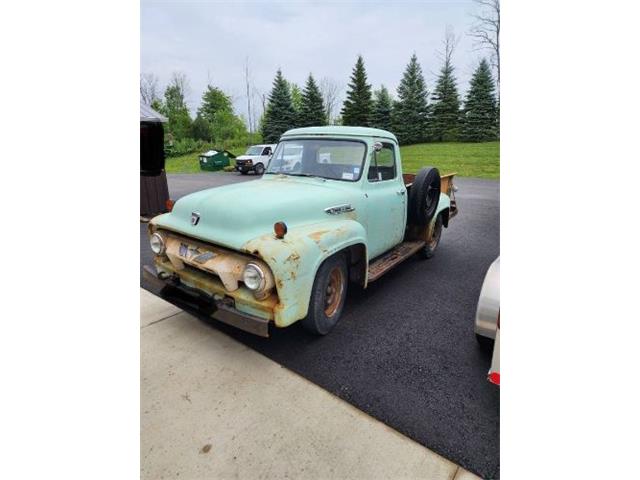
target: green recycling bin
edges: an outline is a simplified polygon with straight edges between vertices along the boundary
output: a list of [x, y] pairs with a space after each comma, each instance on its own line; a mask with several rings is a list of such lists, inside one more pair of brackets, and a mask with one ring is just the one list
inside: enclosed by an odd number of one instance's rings
[[230, 165], [230, 158], [235, 158], [235, 156], [230, 152], [226, 150], [211, 150], [207, 152], [199, 155], [200, 169], [207, 171], [217, 171], [221, 170], [225, 167]]

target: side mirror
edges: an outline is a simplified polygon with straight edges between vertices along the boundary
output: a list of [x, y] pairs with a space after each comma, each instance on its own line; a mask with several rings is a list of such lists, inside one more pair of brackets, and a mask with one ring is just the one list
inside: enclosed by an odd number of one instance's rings
[[380, 142], [375, 142], [373, 146], [375, 152], [380, 152], [382, 150], [383, 146], [384, 145]]

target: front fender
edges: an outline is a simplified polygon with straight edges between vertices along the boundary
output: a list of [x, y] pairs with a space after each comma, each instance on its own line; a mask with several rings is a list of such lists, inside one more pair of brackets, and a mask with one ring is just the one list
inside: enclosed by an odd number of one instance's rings
[[335, 253], [352, 245], [359, 244], [367, 245], [365, 231], [362, 225], [356, 221], [347, 219], [343, 220], [336, 219], [290, 229], [283, 239], [276, 239], [274, 233], [260, 236], [245, 243], [242, 248], [245, 252], [259, 257], [268, 264], [274, 275], [279, 301], [274, 310], [274, 320], [277, 327], [285, 327], [306, 316], [316, 273], [322, 262]]

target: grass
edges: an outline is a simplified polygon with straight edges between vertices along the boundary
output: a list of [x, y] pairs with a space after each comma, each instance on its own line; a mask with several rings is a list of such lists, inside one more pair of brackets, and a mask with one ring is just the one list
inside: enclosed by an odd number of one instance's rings
[[[202, 151], [181, 156], [167, 158], [165, 164], [165, 169], [167, 173], [200, 173], [204, 172], [200, 169], [199, 162], [199, 156]], [[237, 156], [242, 155], [246, 150], [246, 148], [235, 149], [233, 148], [229, 148], [230, 152]], [[234, 165], [233, 159], [230, 159], [231, 165]]]
[[[401, 147], [401, 152], [403, 164], [403, 172], [408, 173], [415, 173], [423, 166], [436, 166], [442, 174], [456, 172], [460, 176], [499, 179], [499, 142], [487, 142], [485, 143], [428, 143], [405, 146]], [[197, 153], [166, 159], [166, 173], [201, 173]], [[231, 149], [232, 153], [239, 155], [243, 154], [245, 149]]]
[[403, 164], [403, 172], [408, 173], [416, 173], [422, 166], [436, 166], [442, 174], [457, 172], [458, 176], [475, 177], [498, 179], [500, 175], [499, 160], [499, 142], [488, 142], [484, 143], [428, 143], [405, 146], [401, 147], [401, 152]]

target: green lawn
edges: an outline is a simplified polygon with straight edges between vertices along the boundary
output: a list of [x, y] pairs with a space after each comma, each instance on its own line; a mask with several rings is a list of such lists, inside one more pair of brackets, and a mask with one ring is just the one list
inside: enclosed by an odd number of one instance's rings
[[[165, 167], [167, 173], [201, 173], [202, 171], [199, 165], [199, 155], [201, 152], [175, 157], [166, 158]], [[236, 156], [242, 155], [246, 150], [246, 148], [237, 149], [231, 148], [228, 150]], [[231, 159], [231, 165], [234, 165], [233, 159]]]
[[408, 173], [416, 173], [422, 166], [436, 166], [442, 174], [457, 172], [459, 176], [499, 179], [500, 172], [499, 163], [499, 142], [487, 142], [485, 143], [429, 143], [412, 145], [401, 147], [401, 152], [403, 164], [403, 172]]
[[[456, 172], [460, 176], [477, 177], [499, 179], [499, 142], [487, 142], [485, 143], [431, 143], [419, 144], [401, 147], [401, 151], [403, 163], [403, 169], [405, 173], [414, 173], [422, 167], [427, 165], [437, 167], [442, 174]], [[198, 160], [198, 153], [166, 159], [166, 173], [201, 173]], [[232, 148], [231, 152], [238, 156], [244, 153], [244, 149], [238, 150]]]

